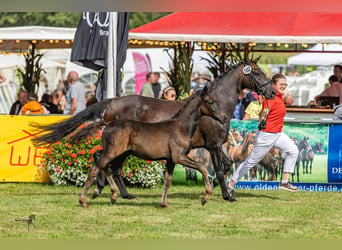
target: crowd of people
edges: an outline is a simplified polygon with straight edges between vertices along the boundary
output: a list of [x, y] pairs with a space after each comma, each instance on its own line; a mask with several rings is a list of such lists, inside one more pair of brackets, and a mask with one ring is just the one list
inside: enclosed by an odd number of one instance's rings
[[[84, 109], [88, 106], [96, 102], [95, 95], [91, 92], [86, 93], [83, 84], [79, 80], [79, 74], [75, 71], [70, 71], [67, 76], [66, 80], [61, 83], [56, 90], [55, 90], [50, 94], [47, 93], [43, 94], [39, 102], [38, 97], [36, 93], [30, 93], [24, 89], [20, 89], [17, 95], [17, 99], [11, 106], [9, 114], [12, 115], [46, 114], [62, 114], [71, 115], [76, 114]], [[0, 79], [6, 79], [0, 75]]]

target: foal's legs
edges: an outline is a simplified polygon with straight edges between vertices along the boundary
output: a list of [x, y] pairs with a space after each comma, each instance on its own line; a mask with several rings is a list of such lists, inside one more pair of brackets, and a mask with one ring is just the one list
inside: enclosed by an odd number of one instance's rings
[[206, 167], [199, 163], [195, 161], [194, 161], [186, 155], [184, 154], [185, 155], [180, 154], [178, 158], [177, 156], [177, 161], [175, 160], [174, 162], [196, 169], [202, 174], [205, 185], [205, 194], [201, 201], [202, 205], [204, 205], [208, 200], [212, 192], [212, 188], [209, 181], [208, 174]]
[[[89, 189], [93, 181], [93, 180], [98, 174], [100, 170], [104, 170], [105, 172], [106, 177], [108, 177], [109, 173], [107, 169], [107, 165], [110, 161], [111, 157], [105, 156], [105, 154], [103, 154], [100, 159], [98, 163], [97, 163], [92, 167], [90, 169], [88, 174], [87, 179], [84, 185], [83, 190], [81, 194], [79, 199], [79, 203], [84, 207], [87, 208], [88, 206], [85, 200]], [[112, 198], [116, 199], [117, 195], [117, 189], [118, 189], [114, 182], [113, 178], [108, 178], [108, 180], [111, 186], [112, 194]]]
[[85, 208], [88, 208], [88, 206], [85, 200], [86, 200], [87, 193], [92, 183], [93, 179], [97, 176], [100, 171], [100, 168], [97, 167], [97, 163], [96, 165], [93, 165], [89, 170], [87, 178], [85, 183], [81, 194], [79, 199], [79, 203]]
[[[125, 185], [121, 175], [121, 170], [123, 163], [126, 158], [128, 154], [124, 154], [112, 160], [109, 164], [111, 167], [114, 178], [117, 185], [120, 191], [122, 198], [127, 199], [136, 199], [136, 196], [132, 194], [128, 193], [128, 192]], [[94, 199], [99, 196], [105, 186], [104, 177], [102, 181], [100, 178], [101, 172], [97, 177], [97, 186], [95, 190], [93, 191], [92, 198]], [[102, 152], [103, 151], [99, 151], [93, 154], [95, 162], [95, 163], [100, 159]]]
[[167, 203], [167, 196], [168, 190], [171, 184], [173, 173], [175, 165], [171, 160], [167, 160], [166, 165], [166, 169], [164, 178], [164, 182], [163, 191], [161, 199], [161, 203], [160, 203], [162, 207], [169, 207]]
[[109, 173], [108, 168], [104, 168], [103, 170], [104, 172], [111, 189], [112, 193], [111, 202], [113, 205], [116, 201], [118, 196], [118, 188], [114, 181], [112, 176], [110, 172]]

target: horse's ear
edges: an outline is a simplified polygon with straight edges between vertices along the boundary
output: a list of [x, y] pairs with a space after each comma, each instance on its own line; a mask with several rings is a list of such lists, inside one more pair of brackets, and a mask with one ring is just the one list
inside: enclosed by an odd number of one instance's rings
[[261, 57], [261, 55], [255, 59], [253, 59], [252, 63], [253, 61], [253, 63], [257, 64]]

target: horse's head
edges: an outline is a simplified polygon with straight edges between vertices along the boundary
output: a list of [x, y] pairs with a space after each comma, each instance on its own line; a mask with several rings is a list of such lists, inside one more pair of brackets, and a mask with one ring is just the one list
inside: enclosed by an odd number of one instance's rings
[[302, 138], [299, 143], [297, 147], [298, 147], [299, 150], [304, 149], [306, 149], [309, 145], [310, 147], [309, 141], [309, 137], [306, 136]]
[[257, 65], [257, 61], [261, 58], [260, 57], [255, 60], [251, 61], [252, 60], [245, 59], [243, 63], [242, 62], [243, 84], [242, 89], [247, 88], [251, 89], [256, 92], [260, 95], [264, 96], [267, 99], [274, 99], [276, 92], [272, 86], [271, 81], [267, 79], [266, 75], [265, 74], [261, 68]]
[[210, 116], [214, 118], [223, 124], [227, 122], [228, 118], [227, 116], [219, 106], [217, 103], [209, 93], [208, 95], [208, 88], [206, 85], [201, 92], [200, 96], [202, 101], [201, 102], [200, 109], [202, 114]]

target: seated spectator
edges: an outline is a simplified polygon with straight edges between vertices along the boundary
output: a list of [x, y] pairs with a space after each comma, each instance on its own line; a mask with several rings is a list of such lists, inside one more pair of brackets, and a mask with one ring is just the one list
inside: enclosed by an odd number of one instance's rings
[[262, 109], [263, 98], [260, 94], [257, 101], [253, 101], [249, 103], [245, 111], [245, 116], [244, 114], [243, 120], [252, 119], [259, 119], [259, 115]]
[[28, 92], [26, 90], [22, 89], [18, 91], [18, 100], [12, 104], [11, 108], [10, 109], [10, 115], [19, 115], [22, 108], [25, 103], [27, 103], [28, 99]]
[[28, 97], [28, 101], [29, 100], [26, 104], [25, 103], [21, 111], [21, 115], [38, 114], [46, 114], [47, 112], [42, 105], [38, 102], [38, 98], [36, 94], [34, 93], [30, 93]]
[[342, 84], [338, 82], [338, 80], [337, 76], [333, 75], [332, 74], [329, 78], [329, 80], [330, 86], [317, 96], [315, 98], [316, 103], [320, 103], [320, 97], [339, 97], [339, 103], [342, 103]]
[[161, 97], [161, 99], [174, 100], [176, 100], [176, 92], [174, 88], [170, 86], [169, 86], [165, 88], [164, 87], [163, 93]]
[[337, 78], [337, 82], [342, 82], [342, 65], [338, 64], [336, 65], [334, 65], [334, 69], [333, 70], [334, 74]]
[[48, 94], [44, 94], [42, 97], [40, 102], [43, 106], [48, 112], [50, 114], [57, 114], [59, 113], [58, 106], [53, 103], [52, 96]]
[[238, 98], [237, 104], [234, 111], [233, 116], [232, 118], [235, 119], [241, 120], [244, 118], [245, 112], [246, 107], [253, 101], [256, 101], [256, 99], [253, 94], [253, 93], [247, 90], [248, 89], [243, 89], [240, 94]]

